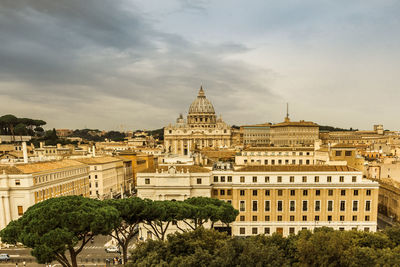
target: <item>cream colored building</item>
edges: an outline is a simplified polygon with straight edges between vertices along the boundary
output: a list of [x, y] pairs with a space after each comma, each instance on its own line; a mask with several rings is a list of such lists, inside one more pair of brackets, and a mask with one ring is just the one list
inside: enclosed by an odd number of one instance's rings
[[155, 169], [150, 169], [138, 174], [138, 197], [159, 200], [182, 200], [195, 196], [210, 196], [230, 203], [241, 212], [234, 223], [230, 224], [233, 235], [242, 236], [261, 234], [270, 234], [277, 232], [286, 236], [304, 229], [312, 230], [317, 227], [327, 226], [339, 230], [346, 230], [357, 229], [367, 231], [376, 231], [377, 227], [378, 195], [379, 183], [363, 178], [360, 171], [346, 166], [308, 165], [284, 166], [247, 166], [235, 169], [229, 168], [212, 170], [196, 166], [172, 166]]
[[103, 157], [97, 157], [77, 159], [77, 161], [81, 162], [85, 164], [89, 165], [89, 184], [90, 192], [89, 194], [91, 198], [107, 199], [119, 194], [124, 191], [124, 186], [126, 169], [124, 167], [124, 160], [116, 157], [105, 156]]
[[231, 146], [231, 128], [220, 118], [217, 119], [213, 105], [206, 97], [202, 88], [201, 87], [197, 97], [190, 106], [186, 122], [182, 115], [177, 119], [176, 124], [166, 126], [164, 129], [164, 146], [167, 153], [183, 155], [190, 155], [195, 149], [210, 148], [227, 148]]
[[287, 115], [284, 122], [272, 125], [271, 126], [270, 135], [271, 133], [271, 144], [275, 146], [314, 146], [315, 141], [319, 139], [319, 127], [316, 123], [302, 120], [298, 122], [291, 122]]
[[236, 154], [235, 159], [235, 164], [238, 165], [311, 165], [315, 164], [314, 155], [314, 147], [249, 147]]
[[10, 165], [0, 165], [0, 229], [4, 228], [11, 220], [18, 219], [31, 206], [41, 201], [54, 197], [70, 195], [76, 195], [89, 196], [89, 168], [87, 165], [74, 160], [63, 160], [59, 161], [55, 161], [35, 163]]
[[243, 135], [243, 142], [244, 146], [266, 146], [270, 145], [271, 141], [270, 135], [270, 128], [271, 124], [269, 123], [264, 123], [266, 124], [247, 125], [241, 126], [240, 129], [242, 131]]

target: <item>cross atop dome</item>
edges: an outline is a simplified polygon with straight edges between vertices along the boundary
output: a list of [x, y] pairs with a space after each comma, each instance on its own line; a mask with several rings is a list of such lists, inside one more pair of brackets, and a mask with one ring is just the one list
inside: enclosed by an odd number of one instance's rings
[[205, 97], [205, 95], [204, 91], [202, 87], [202, 85], [201, 85], [198, 95], [198, 97]]

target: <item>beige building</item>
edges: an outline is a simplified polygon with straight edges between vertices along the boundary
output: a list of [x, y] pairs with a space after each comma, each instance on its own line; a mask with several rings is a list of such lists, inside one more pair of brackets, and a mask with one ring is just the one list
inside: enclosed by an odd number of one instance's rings
[[315, 164], [314, 155], [314, 147], [249, 147], [238, 153], [235, 157], [235, 164], [238, 165], [311, 165]]
[[231, 146], [231, 128], [220, 118], [217, 119], [213, 105], [206, 97], [202, 88], [201, 87], [197, 97], [190, 106], [186, 122], [182, 115], [177, 119], [176, 124], [166, 126], [164, 129], [164, 146], [167, 153], [183, 155], [190, 155], [194, 150], [205, 148], [227, 148]]
[[271, 123], [264, 123], [266, 124], [247, 125], [241, 126], [240, 129], [242, 131], [243, 135], [243, 142], [244, 146], [267, 146], [271, 144], [270, 131]]
[[89, 184], [90, 192], [89, 194], [91, 198], [107, 199], [119, 194], [124, 191], [125, 173], [124, 162], [121, 158], [113, 157], [106, 156], [104, 157], [97, 157], [77, 159], [77, 161], [81, 162], [85, 164], [89, 165]]
[[0, 165], [0, 229], [4, 228], [11, 220], [18, 219], [31, 206], [41, 201], [54, 197], [70, 195], [76, 195], [89, 196], [89, 166], [74, 160], [63, 160], [57, 161], [35, 163], [10, 165]]
[[196, 166], [172, 166], [155, 169], [150, 169], [138, 174], [138, 197], [160, 200], [182, 200], [195, 196], [209, 196], [223, 200], [232, 204], [240, 213], [235, 222], [230, 225], [232, 234], [236, 236], [244, 236], [260, 234], [270, 234], [277, 232], [286, 235], [302, 230], [325, 226], [340, 230], [346, 230], [357, 229], [367, 231], [376, 231], [377, 225], [378, 195], [379, 183], [367, 179], [363, 179], [361, 171], [345, 166], [329, 166], [323, 165], [305, 166], [301, 165], [291, 166], [267, 166], [246, 166], [238, 169], [222, 168], [212, 170]]
[[275, 146], [314, 146], [315, 141], [319, 139], [319, 127], [316, 123], [308, 121], [302, 121], [294, 122], [290, 121], [289, 117], [287, 116], [284, 122], [272, 125], [271, 126], [270, 135], [271, 133], [271, 144]]

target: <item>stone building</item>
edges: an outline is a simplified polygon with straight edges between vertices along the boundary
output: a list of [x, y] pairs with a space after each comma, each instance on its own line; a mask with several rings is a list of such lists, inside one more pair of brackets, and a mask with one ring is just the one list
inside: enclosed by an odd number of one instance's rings
[[190, 106], [186, 121], [181, 114], [177, 120], [176, 124], [165, 127], [164, 132], [164, 146], [167, 153], [183, 155], [190, 155], [195, 150], [205, 148], [226, 148], [231, 146], [231, 130], [230, 126], [223, 122], [222, 118], [217, 118], [213, 105], [206, 97], [203, 89], [201, 86], [197, 97]]
[[246, 146], [266, 146], [270, 145], [270, 129], [271, 123], [264, 123], [266, 124], [247, 125], [241, 126], [240, 129], [243, 133], [243, 144]]

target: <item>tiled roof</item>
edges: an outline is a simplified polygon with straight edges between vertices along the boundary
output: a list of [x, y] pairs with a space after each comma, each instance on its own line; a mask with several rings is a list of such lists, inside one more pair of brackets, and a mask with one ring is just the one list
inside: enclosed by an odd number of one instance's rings
[[75, 159], [78, 161], [87, 164], [91, 165], [96, 164], [104, 164], [114, 162], [121, 161], [122, 159], [115, 157], [105, 156], [103, 157], [95, 157], [87, 158]]
[[305, 121], [293, 122], [289, 121], [287, 122], [283, 122], [272, 125], [271, 126], [272, 128], [276, 127], [289, 126], [293, 126], [310, 127], [318, 127], [319, 125], [313, 122], [309, 121]]
[[314, 147], [247, 147], [249, 148], [246, 148], [242, 151], [314, 151]]
[[[72, 167], [84, 166], [85, 164], [79, 162], [75, 160], [59, 160], [61, 161], [56, 161], [40, 162], [36, 163], [20, 164], [14, 166], [18, 171], [18, 173], [24, 174], [28, 174], [42, 172]], [[15, 172], [15, 169], [10, 170], [14, 172]]]
[[11, 174], [22, 174], [22, 171], [17, 168], [14, 166], [1, 166], [0, 164], [0, 175], [4, 174], [2, 173]]
[[258, 166], [246, 166], [234, 171], [239, 172], [319, 172], [317, 171], [326, 172], [354, 172], [359, 170], [346, 166], [339, 166], [319, 165], [262, 165]]

